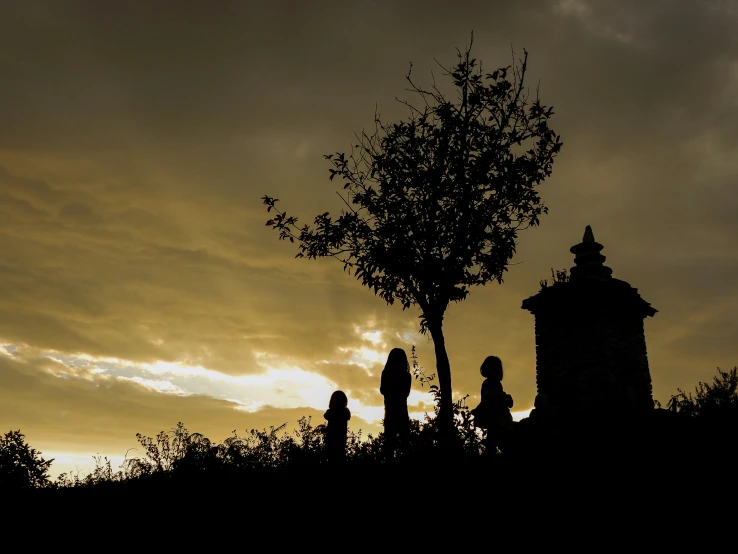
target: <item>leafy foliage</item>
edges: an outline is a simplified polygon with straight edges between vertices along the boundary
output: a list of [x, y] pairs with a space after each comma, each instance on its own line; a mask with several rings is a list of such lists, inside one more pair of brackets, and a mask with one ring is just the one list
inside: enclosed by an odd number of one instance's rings
[[265, 195], [261, 200], [277, 214], [266, 223], [280, 232], [280, 239], [298, 240], [298, 257], [314, 258], [332, 256], [342, 261], [345, 269], [354, 268], [355, 277], [391, 305], [397, 299], [404, 308], [419, 304], [425, 319], [433, 312], [442, 312], [448, 302], [466, 299], [470, 286], [481, 285], [493, 279], [500, 281], [514, 250], [518, 230], [539, 224], [540, 215], [547, 212], [535, 187], [551, 174], [553, 160], [563, 144], [547, 123], [554, 112], [537, 98], [530, 104], [524, 85], [528, 54], [516, 64], [485, 74], [480, 63], [471, 56], [471, 44], [464, 53], [459, 52], [456, 67], [445, 70], [458, 92], [458, 101], [449, 100], [435, 85], [428, 90], [416, 86], [409, 72], [407, 79], [424, 104], [419, 108], [404, 101], [410, 111], [408, 120], [385, 125], [376, 114], [374, 133], [361, 132], [352, 154], [338, 153], [324, 156], [331, 162], [330, 180], [339, 177], [343, 183], [345, 209], [335, 221], [327, 211], [315, 218], [314, 226], [297, 227], [297, 218], [277, 209], [277, 199]]
[[0, 490], [12, 490], [44, 487], [49, 484], [48, 470], [53, 460], [45, 460], [38, 451], [26, 444], [24, 435], [18, 430], [5, 433], [0, 439]]
[[415, 345], [413, 345], [411, 349], [411, 361], [412, 373], [414, 377], [420, 384], [421, 388], [428, 384], [433, 397], [437, 407], [438, 406], [439, 400], [438, 385], [429, 385], [435, 380], [436, 376], [435, 374], [427, 375], [419, 364], [418, 362]]
[[[569, 281], [570, 277], [566, 269], [559, 270], [555, 270], [551, 267], [551, 286], [561, 283], [565, 283]], [[541, 289], [546, 288], [549, 286], [548, 280], [544, 279], [540, 281]]]

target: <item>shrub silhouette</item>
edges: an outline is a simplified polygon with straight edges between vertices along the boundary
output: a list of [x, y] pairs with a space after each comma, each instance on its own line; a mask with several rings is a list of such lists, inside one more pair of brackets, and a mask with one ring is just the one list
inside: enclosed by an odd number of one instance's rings
[[699, 382], [694, 393], [686, 393], [679, 388], [676, 395], [672, 395], [666, 407], [672, 411], [691, 418], [712, 423], [735, 424], [738, 419], [738, 366], [732, 369], [726, 372], [717, 367], [717, 374], [711, 383]]
[[53, 460], [45, 460], [38, 451], [28, 445], [23, 434], [19, 430], [6, 432], [0, 439], [0, 490], [18, 490], [44, 487], [50, 485], [48, 471]]
[[728, 371], [717, 368], [717, 373], [711, 382], [699, 382], [694, 391], [687, 393], [680, 389], [672, 396], [667, 404], [667, 410], [676, 415], [683, 430], [681, 439], [686, 443], [688, 452], [691, 457], [698, 455], [723, 458], [729, 455], [734, 457], [734, 438], [738, 425], [738, 366]]
[[[313, 427], [310, 417], [302, 417], [292, 432], [286, 432], [287, 424], [262, 430], [252, 430], [242, 436], [235, 431], [220, 444], [215, 444], [201, 434], [191, 432], [180, 422], [172, 429], [160, 432], [154, 437], [136, 434], [144, 454], [140, 457], [127, 459], [117, 471], [113, 470], [109, 459], [100, 456], [94, 457], [96, 467], [84, 477], [67, 473], [60, 475], [54, 485], [59, 488], [76, 488], [149, 479], [174, 477], [188, 479], [206, 475], [239, 475], [245, 477], [256, 472], [310, 466], [323, 466], [327, 460], [325, 423]], [[411, 420], [408, 441], [398, 453], [398, 460], [413, 463], [433, 455], [439, 444], [439, 432], [436, 414], [426, 414], [425, 421]], [[349, 431], [347, 438], [346, 459], [348, 466], [378, 466], [384, 463], [384, 433], [374, 436], [370, 434], [364, 439], [361, 431], [355, 432]], [[455, 422], [466, 454], [478, 455], [481, 447], [478, 433], [472, 424], [465, 398], [454, 403]]]

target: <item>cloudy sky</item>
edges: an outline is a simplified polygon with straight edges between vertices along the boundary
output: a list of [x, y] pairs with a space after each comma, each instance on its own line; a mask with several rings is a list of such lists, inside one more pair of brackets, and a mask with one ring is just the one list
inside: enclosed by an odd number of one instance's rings
[[[341, 209], [322, 154], [349, 149], [355, 132], [372, 125], [375, 104], [386, 121], [407, 115], [394, 96], [406, 97], [404, 77], [411, 61], [419, 82], [428, 82], [436, 59], [448, 66], [474, 30], [474, 53], [489, 69], [509, 64], [511, 48], [529, 50], [529, 82], [540, 83], [541, 99], [556, 110], [552, 125], [565, 144], [541, 193], [550, 210], [539, 227], [521, 233], [517, 254], [504, 283], [478, 289], [446, 313], [445, 328], [456, 394], [478, 401], [480, 362], [490, 353], [502, 357], [506, 370], [505, 385], [520, 412], [531, 408], [535, 392], [533, 316], [519, 307], [551, 270], [572, 266], [570, 250], [590, 223], [615, 277], [629, 281], [659, 311], [645, 326], [655, 398], [662, 400], [738, 363], [738, 156], [738, 6], [735, 2], [536, 0], [513, 2], [296, 2], [111, 2], [63, 0], [0, 3], [0, 430], [21, 429], [34, 447], [59, 460], [53, 473], [86, 463], [94, 452], [118, 458], [136, 444], [135, 432], [152, 435], [179, 422], [219, 442], [235, 430], [295, 423], [303, 414], [320, 423], [331, 392], [339, 387], [350, 394], [353, 429], [376, 430], [383, 408], [377, 379], [390, 348], [417, 346], [421, 365], [433, 372], [432, 343], [417, 333], [418, 313], [385, 304], [329, 260], [296, 260], [294, 245], [276, 240], [259, 197], [268, 194], [305, 223], [324, 211]], [[410, 410], [422, 414], [430, 401], [416, 385]]]

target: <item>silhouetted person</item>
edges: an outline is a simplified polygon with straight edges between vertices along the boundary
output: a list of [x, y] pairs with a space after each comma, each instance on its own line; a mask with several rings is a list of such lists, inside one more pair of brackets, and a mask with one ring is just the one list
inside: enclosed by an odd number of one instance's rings
[[498, 446], [504, 446], [512, 431], [513, 421], [510, 410], [513, 406], [513, 400], [511, 396], [505, 393], [501, 382], [503, 377], [503, 369], [501, 360], [495, 356], [488, 356], [480, 367], [480, 373], [485, 379], [481, 388], [481, 402], [472, 412], [476, 426], [486, 430], [486, 435], [484, 440], [485, 448], [485, 454], [491, 455], [496, 454]]
[[329, 409], [325, 412], [324, 417], [327, 421], [326, 442], [326, 447], [329, 461], [333, 463], [341, 462], [345, 461], [346, 453], [346, 447], [348, 428], [348, 422], [352, 416], [347, 406], [348, 402], [346, 394], [342, 391], [338, 390], [332, 394], [329, 404]]
[[404, 350], [395, 347], [390, 352], [381, 376], [380, 392], [384, 397], [385, 410], [384, 427], [386, 446], [386, 454], [388, 458], [393, 458], [399, 442], [405, 445], [409, 432], [409, 417], [407, 401], [411, 388], [412, 379], [408, 359]]

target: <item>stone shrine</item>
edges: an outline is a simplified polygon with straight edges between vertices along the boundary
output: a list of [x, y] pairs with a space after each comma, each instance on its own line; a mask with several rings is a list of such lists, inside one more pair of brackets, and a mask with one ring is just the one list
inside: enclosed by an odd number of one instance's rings
[[638, 294], [637, 290], [626, 282], [612, 277], [612, 270], [604, 265], [605, 257], [600, 252], [604, 246], [595, 241], [591, 227], [587, 225], [582, 242], [570, 248], [575, 257], [569, 276], [560, 276], [550, 286], [543, 281], [541, 291], [523, 301], [522, 308], [531, 312], [535, 318], [536, 360], [537, 389], [546, 406], [561, 415], [579, 418], [600, 414], [607, 417], [635, 416], [649, 412], [654, 407], [644, 331], [644, 319], [658, 312]]

